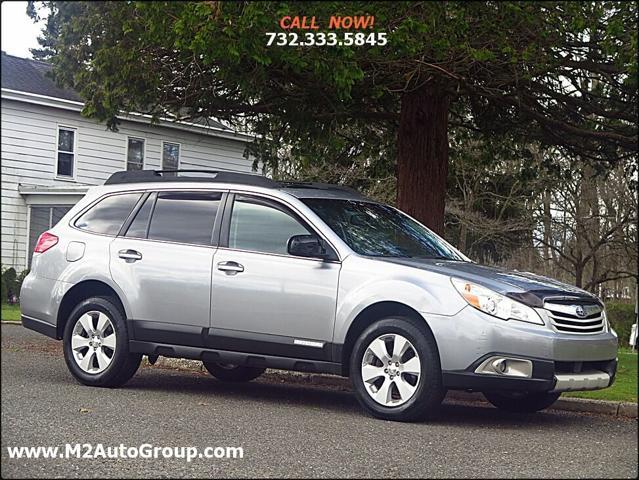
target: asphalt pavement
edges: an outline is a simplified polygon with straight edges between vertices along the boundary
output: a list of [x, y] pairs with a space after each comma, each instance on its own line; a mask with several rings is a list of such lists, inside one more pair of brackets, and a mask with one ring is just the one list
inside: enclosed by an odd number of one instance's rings
[[[1, 396], [1, 478], [32, 477], [357, 477], [462, 477], [503, 478], [528, 477], [567, 478], [637, 477], [637, 419], [554, 411], [528, 415], [505, 414], [486, 405], [446, 403], [437, 419], [426, 423], [404, 424], [377, 420], [363, 414], [352, 394], [335, 388], [305, 385], [271, 376], [245, 384], [224, 384], [203, 373], [144, 366], [125, 387], [118, 389], [89, 388], [76, 383], [67, 371], [59, 343], [15, 325], [2, 325]], [[243, 448], [243, 458], [215, 459], [125, 459], [101, 458], [9, 459], [8, 447], [79, 444], [111, 446], [149, 444], [156, 446], [239, 447]]]

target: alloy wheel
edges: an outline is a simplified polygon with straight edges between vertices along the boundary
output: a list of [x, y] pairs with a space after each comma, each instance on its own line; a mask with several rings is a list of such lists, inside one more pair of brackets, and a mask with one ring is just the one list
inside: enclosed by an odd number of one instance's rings
[[112, 321], [105, 313], [98, 311], [90, 311], [85, 313], [77, 320], [72, 332], [71, 341], [71, 346], [74, 360], [83, 371], [90, 374], [98, 374], [106, 370], [111, 363], [114, 357], [116, 346], [116, 335]]
[[387, 407], [395, 407], [403, 404], [412, 398], [416, 391], [421, 373], [421, 364], [419, 356], [415, 348], [409, 340], [398, 334], [385, 334], [373, 340], [367, 348], [362, 359], [361, 373], [366, 392], [378, 403]]

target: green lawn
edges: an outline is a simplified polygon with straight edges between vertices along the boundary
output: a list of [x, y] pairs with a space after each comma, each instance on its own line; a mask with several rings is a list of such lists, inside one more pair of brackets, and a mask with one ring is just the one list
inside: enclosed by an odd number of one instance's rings
[[[583, 392], [577, 392], [565, 394], [567, 396], [607, 400], [625, 401], [637, 403], [637, 393], [638, 355], [627, 348], [620, 348], [618, 355], [619, 363], [615, 384], [610, 388], [602, 390]], [[20, 313], [19, 306], [2, 304], [1, 315], [2, 320], [9, 320], [20, 321]]]
[[2, 304], [1, 309], [1, 320], [6, 321], [20, 321], [20, 310], [18, 305], [10, 305]]
[[637, 403], [637, 394], [638, 382], [637, 378], [638, 370], [638, 356], [635, 350], [634, 354], [629, 348], [620, 348], [618, 355], [619, 363], [615, 382], [612, 387], [606, 389], [586, 392], [577, 392], [566, 394], [563, 396], [608, 400], [624, 401]]

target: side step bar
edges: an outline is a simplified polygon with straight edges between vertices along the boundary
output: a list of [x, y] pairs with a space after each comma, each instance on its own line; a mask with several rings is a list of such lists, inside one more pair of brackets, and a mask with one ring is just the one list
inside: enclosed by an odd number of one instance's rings
[[202, 360], [247, 366], [300, 371], [310, 373], [326, 373], [342, 376], [342, 364], [331, 362], [256, 354], [210, 349], [199, 347], [172, 345], [143, 341], [131, 340], [129, 344], [131, 352], [141, 353], [151, 356], [161, 356], [179, 358], [185, 358], [197, 360]]

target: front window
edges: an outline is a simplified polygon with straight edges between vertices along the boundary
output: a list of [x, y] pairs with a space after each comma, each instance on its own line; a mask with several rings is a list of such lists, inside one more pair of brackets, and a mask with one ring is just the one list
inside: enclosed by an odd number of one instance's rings
[[324, 199], [303, 199], [304, 203], [310, 207], [352, 250], [361, 255], [383, 257], [432, 258], [454, 260], [467, 260], [464, 256], [438, 236], [417, 222], [390, 206], [363, 201]]
[[307, 235], [311, 233], [296, 219], [271, 202], [259, 198], [244, 196], [238, 196], [233, 205], [229, 236], [229, 248], [266, 253], [280, 254], [284, 255], [288, 253], [287, 247], [289, 239], [296, 235]]

